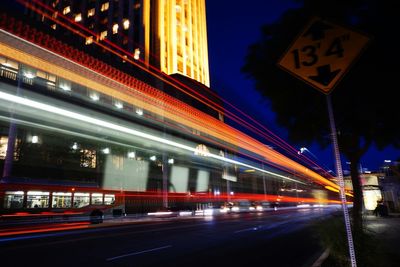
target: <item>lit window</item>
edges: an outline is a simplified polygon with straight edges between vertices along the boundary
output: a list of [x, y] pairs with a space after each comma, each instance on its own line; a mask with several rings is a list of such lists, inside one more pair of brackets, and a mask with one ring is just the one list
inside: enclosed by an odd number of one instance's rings
[[93, 8], [89, 10], [88, 11], [87, 17], [91, 17], [95, 15], [95, 8]]
[[115, 169], [118, 170], [123, 170], [124, 162], [124, 157], [122, 156], [117, 155], [113, 155], [112, 158], [112, 163]]
[[53, 192], [52, 195], [52, 207], [55, 208], [67, 208], [71, 207], [72, 193], [70, 192]]
[[76, 208], [80, 208], [86, 206], [90, 204], [90, 195], [89, 193], [85, 193], [77, 192], [75, 193], [74, 194], [74, 200], [73, 207]]
[[100, 33], [100, 40], [104, 40], [107, 36], [107, 31], [104, 31]]
[[94, 101], [98, 101], [100, 98], [99, 94], [98, 94], [94, 92], [93, 92], [88, 96]]
[[109, 3], [107, 2], [105, 3], [103, 3], [101, 7], [101, 10], [102, 12], [108, 10], [109, 8]]
[[219, 120], [223, 122], [224, 121], [224, 117], [222, 113], [220, 112], [219, 111], [218, 116]]
[[64, 8], [63, 11], [63, 15], [65, 15], [71, 12], [70, 6], [68, 6]]
[[7, 191], [5, 192], [4, 201], [4, 208], [9, 208], [13, 209], [18, 208], [22, 208], [23, 206], [24, 192], [22, 191]]
[[137, 114], [141, 116], [143, 115], [143, 110], [140, 108], [136, 108], [136, 114]]
[[112, 28], [112, 30], [113, 34], [119, 33], [118, 32], [119, 25], [118, 24], [114, 24]]
[[204, 156], [208, 156], [209, 152], [210, 153], [206, 145], [202, 144], [199, 144], [195, 149], [195, 150], [194, 154], [197, 155]]
[[65, 81], [60, 81], [59, 83], [59, 87], [64, 91], [71, 91], [71, 83], [68, 81], [63, 80]]
[[79, 152], [81, 152], [80, 167], [89, 168], [96, 168], [96, 151], [94, 150], [83, 149]]
[[92, 199], [91, 204], [98, 205], [104, 204], [103, 203], [103, 194], [101, 193], [92, 193]]
[[86, 37], [86, 39], [85, 44], [88, 45], [93, 43], [93, 36], [90, 36]]
[[140, 50], [141, 49], [137, 48], [134, 50], [134, 59], [137, 60], [140, 58]]
[[29, 79], [32, 79], [36, 77], [36, 76], [33, 72], [29, 71], [25, 71], [27, 72], [24, 72], [24, 76]]
[[75, 20], [74, 18], [75, 22], [80, 22], [82, 20], [82, 16], [80, 12], [79, 14], [76, 14], [75, 16]]
[[123, 27], [125, 30], [128, 29], [130, 25], [130, 21], [128, 19], [124, 19], [123, 22]]
[[35, 191], [28, 191], [27, 194], [27, 208], [47, 208], [49, 205], [49, 192]]
[[116, 108], [121, 109], [123, 108], [123, 104], [120, 102], [115, 102], [114, 104]]
[[36, 136], [32, 136], [31, 143], [35, 144], [39, 142], [39, 140], [38, 136], [34, 135]]
[[17, 62], [9, 60], [8, 58], [0, 57], [0, 61], [1, 67], [5, 67], [14, 69], [18, 69], [19, 67]]
[[43, 79], [47, 80], [53, 83], [55, 83], [56, 79], [56, 76], [48, 73], [46, 72], [41, 71], [37, 71], [37, 77], [39, 77]]
[[1, 136], [0, 139], [0, 159], [5, 159], [7, 151], [8, 143], [8, 137], [4, 136]]
[[104, 199], [104, 204], [106, 205], [110, 205], [114, 204], [115, 200], [115, 195], [111, 194], [105, 194]]
[[[6, 136], [0, 136], [0, 159], [5, 159], [7, 154], [8, 142], [8, 137]], [[19, 154], [20, 150], [19, 148], [21, 141], [21, 139], [15, 139], [14, 155], [14, 159], [15, 161], [19, 160]]]
[[74, 150], [77, 150], [78, 148], [78, 144], [75, 142], [74, 142], [71, 148]]

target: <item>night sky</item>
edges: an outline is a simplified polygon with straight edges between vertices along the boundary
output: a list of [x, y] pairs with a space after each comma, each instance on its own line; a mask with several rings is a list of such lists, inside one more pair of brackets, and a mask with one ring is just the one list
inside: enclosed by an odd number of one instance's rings
[[[261, 26], [275, 21], [288, 9], [300, 7], [300, 3], [288, 0], [206, 0], [209, 53], [211, 88], [219, 93], [221, 97], [233, 104], [246, 113], [286, 140], [286, 130], [278, 127], [275, 121], [275, 115], [269, 108], [268, 101], [262, 98], [260, 94], [254, 90], [253, 82], [247, 78], [239, 71], [244, 64], [248, 46], [256, 42], [261, 35]], [[381, 152], [372, 147], [361, 160], [362, 167], [377, 171], [386, 159], [395, 160], [400, 159], [400, 151], [390, 147]], [[333, 154], [330, 147], [324, 150], [319, 149], [316, 144], [308, 148], [311, 153], [305, 152], [312, 159], [318, 158], [317, 163], [324, 168], [334, 170], [334, 163]], [[343, 168], [347, 169], [345, 157], [342, 160]], [[290, 144], [296, 148], [301, 148], [303, 144]]]

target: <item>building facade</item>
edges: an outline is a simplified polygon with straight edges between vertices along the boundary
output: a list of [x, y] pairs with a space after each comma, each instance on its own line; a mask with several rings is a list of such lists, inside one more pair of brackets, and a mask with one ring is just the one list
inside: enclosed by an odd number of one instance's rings
[[78, 42], [83, 46], [92, 46], [96, 42], [116, 49], [138, 60], [142, 61], [145, 65], [155, 67], [167, 75], [180, 74], [195, 80], [209, 87], [210, 83], [209, 76], [205, 0], [103, 0], [99, 1], [93, 0], [47, 0], [43, 1], [29, 0], [27, 4], [29, 14], [46, 24], [55, 31], [65, 32], [65, 26], [69, 27], [82, 33], [82, 37]]
[[[276, 203], [273, 205], [324, 204], [337, 203], [336, 184], [242, 132], [224, 123], [219, 115], [221, 111], [212, 99], [197, 93], [211, 91], [203, 84], [186, 77], [177, 82], [184, 73], [166, 75], [152, 71], [151, 54], [146, 60], [146, 49], [137, 51], [134, 42], [157, 36], [158, 31], [152, 30], [148, 36], [144, 27], [132, 28], [136, 18], [140, 23], [150, 19], [150, 25], [157, 25], [153, 20], [163, 16], [144, 18], [145, 10], [152, 12], [173, 13], [176, 25], [178, 16], [182, 16], [180, 22], [189, 18], [194, 23], [196, 19], [177, 5], [198, 3], [194, 1], [175, 2], [163, 11], [152, 7], [153, 1], [57, 1], [21, 0], [22, 6], [0, 13], [0, 133], [0, 213], [15, 214], [21, 211], [37, 212], [62, 211], [69, 209], [77, 211], [90, 205], [123, 206], [126, 212], [146, 212], [171, 207], [185, 209], [208, 203], [218, 206], [226, 201], [243, 199]], [[152, 44], [161, 48], [160, 42], [145, 42], [141, 44]], [[183, 36], [182, 28], [174, 34]]]

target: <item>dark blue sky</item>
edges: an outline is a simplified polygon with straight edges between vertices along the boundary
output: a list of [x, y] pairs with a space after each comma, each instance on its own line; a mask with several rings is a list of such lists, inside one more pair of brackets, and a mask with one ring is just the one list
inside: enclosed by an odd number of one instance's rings
[[[210, 68], [211, 84], [212, 89], [217, 91], [222, 97], [265, 125], [275, 133], [287, 140], [285, 130], [279, 128], [275, 122], [275, 115], [269, 108], [268, 101], [263, 99], [259, 93], [254, 90], [253, 82], [245, 77], [240, 70], [244, 63], [248, 46], [256, 42], [261, 35], [260, 29], [262, 25], [276, 21], [288, 8], [295, 8], [301, 5], [290, 0], [206, 0]], [[400, 158], [400, 151], [393, 148], [389, 148], [382, 151], [372, 148], [361, 160], [362, 167], [372, 170], [377, 170], [382, 164], [385, 159], [395, 160]], [[308, 154], [311, 159], [316, 156], [320, 166], [333, 169], [334, 163], [333, 155], [330, 148], [322, 151], [315, 145], [307, 148], [314, 155]], [[293, 147], [300, 148], [302, 144], [292, 144]], [[345, 159], [343, 159], [343, 168], [346, 169]]]

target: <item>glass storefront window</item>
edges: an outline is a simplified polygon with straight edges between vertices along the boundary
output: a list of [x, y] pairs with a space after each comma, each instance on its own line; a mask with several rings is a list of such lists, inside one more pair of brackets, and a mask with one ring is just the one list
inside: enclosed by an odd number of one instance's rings
[[[4, 159], [6, 158], [8, 143], [8, 137], [6, 136], [0, 136], [0, 159]], [[15, 139], [14, 156], [14, 160], [16, 160], [16, 162], [19, 158], [19, 147], [21, 140], [19, 139]]]
[[23, 206], [24, 192], [22, 191], [6, 191], [5, 193], [4, 204], [4, 208], [16, 209], [24, 207]]
[[105, 194], [104, 199], [104, 204], [106, 205], [110, 205], [114, 204], [115, 200], [115, 195], [111, 194]]
[[68, 192], [53, 192], [52, 195], [52, 207], [55, 208], [69, 208], [71, 207], [72, 193]]
[[78, 192], [74, 194], [74, 200], [73, 207], [76, 208], [80, 208], [86, 206], [90, 204], [90, 194], [88, 193], [84, 193]]
[[49, 192], [35, 191], [28, 191], [27, 194], [27, 208], [48, 208], [49, 204]]
[[80, 165], [81, 167], [90, 168], [96, 168], [96, 152], [95, 150], [83, 149], [79, 152], [81, 152]]
[[18, 62], [16, 62], [7, 58], [3, 57], [0, 56], [0, 64], [2, 68], [7, 69], [5, 68], [16, 70], [18, 70], [19, 66], [18, 67]]
[[0, 136], [0, 159], [5, 159], [7, 151], [8, 141], [8, 137], [4, 136]]
[[103, 204], [103, 194], [99, 193], [92, 193], [92, 199], [91, 204], [95, 205], [99, 205]]

